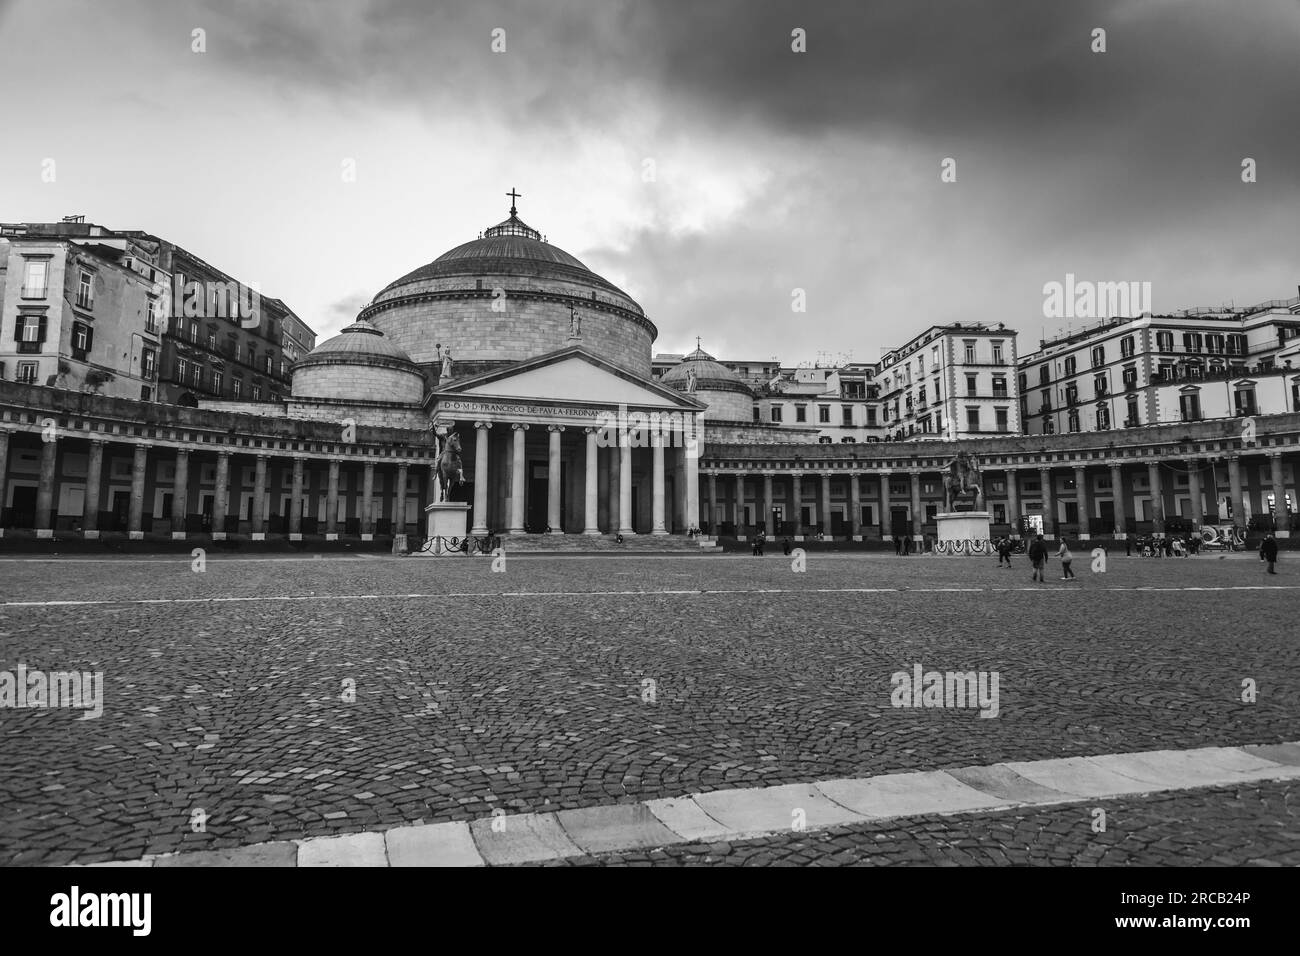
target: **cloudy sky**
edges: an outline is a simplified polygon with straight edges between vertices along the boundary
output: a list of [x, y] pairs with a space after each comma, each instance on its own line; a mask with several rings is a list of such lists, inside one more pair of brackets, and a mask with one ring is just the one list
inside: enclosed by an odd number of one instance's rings
[[[287, 303], [322, 335], [340, 328], [386, 283], [504, 218], [515, 186], [522, 218], [634, 296], [660, 328], [656, 351], [685, 351], [698, 335], [714, 355], [799, 362], [827, 356], [871, 360], [934, 322], [999, 320], [1020, 331], [1022, 352], [1067, 323], [1043, 318], [1043, 285], [1071, 274], [1095, 281], [1150, 281], [1156, 311], [1295, 296], [1300, 279], [1300, 4], [1295, 0], [1072, 0], [1069, 4], [1036, 0], [796, 0], [540, 0], [455, 2], [84, 2], [0, 0], [0, 54], [10, 115], [0, 142], [0, 221], [53, 221], [65, 215], [161, 234]], [[1242, 183], [1244, 158], [1256, 160], [1257, 182]], [[792, 290], [805, 289], [806, 313], [792, 313]], [[956, 182], [941, 182], [943, 159], [956, 160]], [[1094, 28], [1105, 29], [1106, 53], [1092, 52]], [[794, 29], [806, 30], [806, 53], [791, 50]], [[55, 160], [55, 182], [41, 181], [44, 160]], [[194, 30], [203, 29], [206, 52], [194, 52]], [[492, 51], [496, 29], [504, 30], [505, 52]]]

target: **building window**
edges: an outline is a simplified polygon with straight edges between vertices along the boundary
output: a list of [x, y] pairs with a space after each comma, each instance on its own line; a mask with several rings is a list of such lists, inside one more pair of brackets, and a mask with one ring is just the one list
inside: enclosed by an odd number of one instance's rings
[[156, 351], [151, 348], [143, 348], [141, 355], [141, 375], [145, 378], [151, 379], [155, 376], [156, 362]]
[[965, 364], [973, 364], [976, 360], [976, 343], [972, 340], [965, 340], [964, 345]]
[[1125, 358], [1134, 356], [1135, 342], [1133, 335], [1127, 335], [1121, 341], [1121, 355]]
[[842, 424], [846, 427], [851, 427], [853, 424], [853, 410], [851, 406], [842, 406]]
[[1222, 354], [1225, 350], [1225, 337], [1221, 334], [1207, 334], [1205, 338], [1206, 342], [1206, 349], [1209, 353], [1216, 354]]
[[967, 427], [969, 432], [978, 432], [980, 429], [980, 409], [977, 407], [969, 407], [966, 409], [967, 417]]
[[17, 362], [17, 381], [21, 383], [30, 384], [36, 384], [39, 365], [35, 362]]
[[185, 382], [188, 371], [188, 362], [182, 359], [177, 359], [175, 370], [175, 380], [183, 385]]
[[1124, 385], [1126, 389], [1131, 389], [1136, 387], [1137, 383], [1137, 371], [1136, 366], [1128, 366], [1123, 369], [1122, 377]]
[[207, 348], [210, 350], [215, 352], [217, 348], [217, 335], [215, 331], [209, 330], [207, 337]]
[[203, 372], [203, 367], [198, 363], [194, 363], [192, 367], [192, 383], [195, 388], [199, 388], [202, 386]]
[[46, 335], [46, 316], [33, 314], [19, 315], [16, 319], [14, 337], [20, 353], [40, 353]]
[[238, 379], [232, 379], [232, 395], [233, 399], [238, 400], [241, 398], [242, 388], [242, 381]]
[[1045, 412], [1050, 411], [1052, 406], [1050, 389], [1043, 389], [1040, 394], [1040, 411]]
[[807, 418], [807, 410], [805, 405], [796, 405], [795, 408], [796, 423], [806, 422]]
[[144, 384], [141, 388], [140, 401], [150, 401], [152, 397], [152, 388]]
[[1126, 426], [1133, 427], [1137, 426], [1139, 422], [1138, 415], [1138, 402], [1136, 397], [1129, 397], [1127, 400], [1127, 417], [1125, 423]]
[[1161, 352], [1173, 352], [1173, 333], [1169, 331], [1158, 331], [1156, 335], [1157, 350]]
[[1040, 366], [1039, 375], [1040, 384], [1048, 384], [1050, 380], [1050, 365], [1046, 364]]
[[71, 345], [74, 359], [85, 361], [93, 345], [93, 330], [88, 324], [81, 322], [73, 322], [72, 326]]
[[997, 408], [995, 411], [997, 432], [1005, 433], [1009, 430], [1008, 411], [1006, 408]]
[[46, 298], [47, 290], [48, 264], [47, 260], [29, 259], [25, 261], [24, 281], [21, 292], [21, 298], [42, 299]]
[[968, 396], [976, 396], [977, 392], [977, 375], [966, 375], [966, 388]]
[[221, 395], [223, 391], [223, 372], [214, 370], [212, 377], [212, 390], [216, 395]]
[[1226, 352], [1230, 354], [1240, 354], [1244, 355], [1247, 351], [1246, 346], [1246, 339], [1245, 335], [1233, 334], [1227, 336], [1226, 343]]
[[1199, 333], [1189, 332], [1183, 334], [1183, 343], [1186, 350], [1190, 352], [1200, 352], [1202, 349], [1202, 335]]
[[241, 361], [241, 345], [239, 341], [235, 341], [233, 347], [233, 358], [237, 361]]
[[1070, 409], [1068, 416], [1068, 428], [1071, 433], [1080, 432], [1080, 417], [1077, 409]]
[[189, 328], [189, 338], [191, 343], [197, 344], [199, 335], [199, 326], [197, 321], [191, 321]]
[[1171, 362], [1161, 361], [1158, 368], [1159, 374], [1159, 378], [1164, 381], [1173, 381], [1175, 378], [1175, 365]]
[[1091, 348], [1091, 363], [1094, 368], [1105, 364], [1105, 351], [1104, 346], [1098, 346]]
[[[1051, 435], [1055, 433], [1055, 429], [1054, 420], [1049, 417], [1044, 420], [1043, 427], [1043, 433], [1047, 435]], [[1026, 485], [1026, 490], [1031, 490], [1027, 487]]]
[[772, 405], [770, 408], [770, 421], [773, 423], [782, 423], [783, 418], [781, 405]]
[[90, 309], [93, 305], [93, 282], [91, 274], [85, 270], [80, 272], [76, 303], [77, 306], [84, 309]]
[[251, 390], [251, 396], [253, 401], [261, 401], [261, 387], [260, 383], [253, 383]]
[[265, 372], [272, 375], [274, 367], [273, 362], [273, 357], [271, 354], [267, 354], [264, 358]]
[[867, 426], [875, 426], [877, 423], [877, 413], [875, 407], [867, 407]]
[[1003, 343], [1000, 341], [994, 341], [992, 344], [992, 356], [994, 364], [1003, 364], [1004, 360], [1003, 353]]
[[158, 330], [160, 310], [161, 306], [159, 300], [155, 297], [149, 297], [146, 314], [146, 331], [152, 334], [156, 334]]
[[1067, 405], [1073, 405], [1077, 403], [1078, 399], [1078, 388], [1076, 383], [1071, 382], [1066, 386], [1065, 395]]
[[1077, 364], [1075, 356], [1071, 356], [1066, 358], [1064, 362], [1065, 376], [1073, 376], [1076, 372]]
[[1197, 421], [1201, 419], [1201, 412], [1199, 400], [1199, 394], [1195, 392], [1189, 392], [1180, 396], [1180, 407], [1181, 417], [1183, 421]]
[[996, 397], [1007, 397], [1007, 385], [1006, 378], [1002, 376], [995, 376], [993, 379], [993, 395]]
[[926, 405], [927, 397], [927, 391], [925, 386], [921, 385], [918, 390], [917, 400], [920, 406], [924, 407]]
[[1234, 389], [1234, 404], [1236, 416], [1252, 416], [1258, 414], [1255, 389], [1253, 386], [1245, 386]]
[[1107, 382], [1107, 377], [1105, 373], [1100, 373], [1094, 376], [1094, 394], [1097, 396], [1102, 396], [1107, 394], [1108, 387]]
[[1109, 408], [1104, 404], [1098, 406], [1096, 416], [1097, 430], [1106, 430], [1110, 429], [1110, 419]]

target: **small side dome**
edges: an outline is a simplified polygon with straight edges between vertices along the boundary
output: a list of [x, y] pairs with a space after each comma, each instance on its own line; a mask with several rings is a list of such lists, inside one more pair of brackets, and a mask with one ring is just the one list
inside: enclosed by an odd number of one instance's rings
[[738, 374], [717, 362], [715, 358], [698, 347], [677, 365], [665, 372], [661, 379], [662, 383], [677, 390], [691, 395], [708, 406], [707, 416], [714, 420], [744, 422], [751, 422], [754, 393]]
[[322, 343], [293, 366], [292, 398], [411, 403], [419, 403], [424, 397], [425, 381], [419, 369], [407, 354], [387, 340], [383, 333], [367, 320], [358, 320]]

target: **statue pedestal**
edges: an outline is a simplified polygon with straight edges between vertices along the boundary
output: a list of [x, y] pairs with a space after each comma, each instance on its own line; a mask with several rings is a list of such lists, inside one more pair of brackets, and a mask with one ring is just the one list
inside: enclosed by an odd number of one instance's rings
[[936, 515], [937, 538], [934, 552], [941, 555], [991, 554], [990, 537], [991, 513], [982, 511], [960, 512], [940, 513]]
[[426, 517], [426, 539], [441, 538], [447, 541], [443, 549], [428, 549], [416, 553], [423, 554], [432, 554], [439, 550], [447, 550], [450, 546], [450, 539], [455, 538], [458, 542], [464, 539], [467, 533], [469, 504], [462, 502], [442, 502], [429, 504], [425, 509]]

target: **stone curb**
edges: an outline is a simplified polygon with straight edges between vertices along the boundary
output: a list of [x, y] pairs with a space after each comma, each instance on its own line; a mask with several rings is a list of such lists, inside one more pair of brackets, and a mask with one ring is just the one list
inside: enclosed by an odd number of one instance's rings
[[659, 847], [671, 844], [729, 842], [779, 834], [915, 816], [978, 813], [1275, 780], [1300, 779], [1300, 741], [1278, 744], [1154, 751], [1001, 763], [987, 766], [717, 791], [642, 802], [513, 815], [497, 814], [471, 822], [446, 822], [217, 850], [153, 855], [138, 859], [69, 866], [495, 866]]

